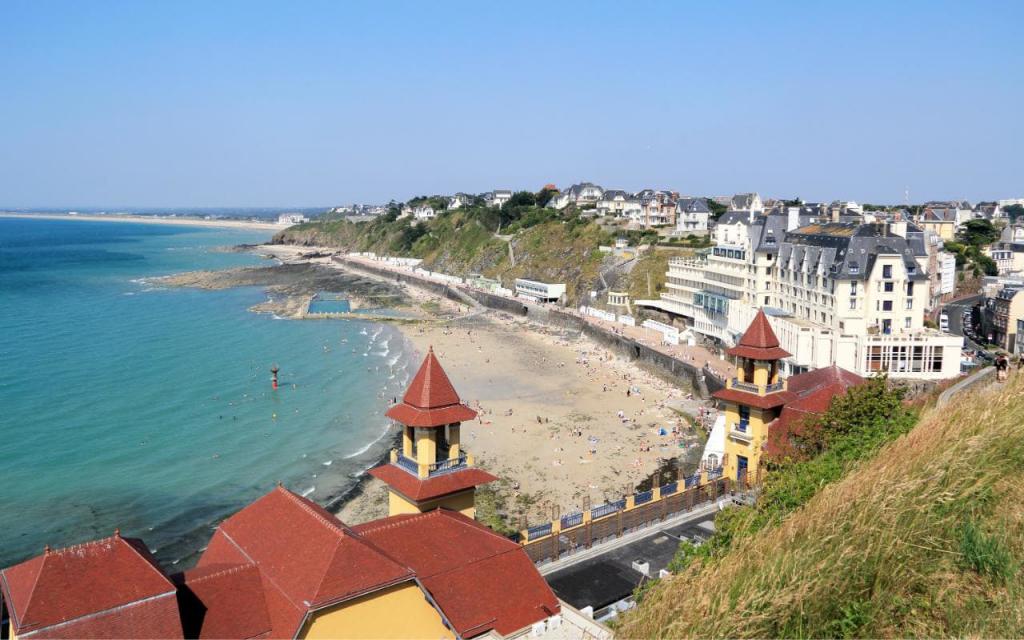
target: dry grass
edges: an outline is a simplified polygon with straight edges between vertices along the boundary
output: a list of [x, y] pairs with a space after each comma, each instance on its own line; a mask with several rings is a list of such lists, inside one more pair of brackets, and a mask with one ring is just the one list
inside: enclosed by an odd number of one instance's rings
[[1008, 384], [970, 393], [941, 409], [925, 414], [918, 426], [834, 485], [826, 488], [780, 525], [734, 543], [728, 554], [702, 567], [699, 561], [681, 574], [665, 580], [646, 595], [640, 607], [622, 621], [618, 637], [1024, 637], [1024, 603], [1021, 561], [1024, 556], [1024, 376], [1017, 374]]

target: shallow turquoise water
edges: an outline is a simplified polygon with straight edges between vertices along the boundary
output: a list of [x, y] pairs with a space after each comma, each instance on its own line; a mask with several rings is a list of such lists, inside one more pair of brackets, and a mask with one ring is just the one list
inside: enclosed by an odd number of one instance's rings
[[[268, 234], [119, 223], [0, 219], [0, 512], [6, 515], [0, 531], [0, 567], [39, 552], [44, 544], [65, 545], [112, 533], [114, 528], [143, 537], [163, 562], [186, 564], [206, 542], [214, 524], [280, 482], [325, 504], [354, 483], [354, 477], [375, 461], [386, 447], [385, 400], [400, 394], [408, 375], [403, 340], [392, 328], [373, 323], [342, 320], [287, 321], [246, 310], [265, 297], [259, 288], [210, 291], [156, 288], [142, 279], [176, 272], [262, 263], [255, 255], [210, 251], [214, 247], [266, 240]], [[269, 367], [279, 364], [281, 389], [271, 391]]]

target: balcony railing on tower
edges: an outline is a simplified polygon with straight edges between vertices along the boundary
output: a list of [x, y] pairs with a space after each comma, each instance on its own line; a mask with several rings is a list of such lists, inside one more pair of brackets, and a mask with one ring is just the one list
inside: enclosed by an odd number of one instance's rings
[[461, 452], [458, 457], [437, 461], [433, 463], [420, 465], [415, 459], [406, 456], [396, 449], [391, 451], [391, 462], [405, 471], [420, 478], [432, 478], [474, 466], [472, 456]]
[[784, 380], [774, 383], [763, 385], [742, 381], [737, 377], [733, 377], [728, 384], [729, 388], [756, 394], [761, 396], [786, 390], [786, 381]]

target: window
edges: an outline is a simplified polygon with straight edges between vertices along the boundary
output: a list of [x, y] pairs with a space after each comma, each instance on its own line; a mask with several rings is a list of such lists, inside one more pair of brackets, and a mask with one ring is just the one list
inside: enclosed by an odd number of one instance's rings
[[893, 309], [893, 304], [891, 300], [887, 300], [882, 302], [882, 311], [892, 311]]
[[892, 278], [892, 265], [884, 265], [883, 268], [883, 278]]
[[852, 310], [856, 310], [857, 306], [857, 299], [855, 298], [850, 298], [849, 305], [849, 309]]
[[914, 290], [914, 282], [912, 281], [908, 281], [906, 285], [906, 295], [909, 296], [913, 296]]
[[906, 301], [906, 309], [909, 310], [913, 308], [913, 298], [907, 298]]
[[857, 285], [858, 285], [857, 281], [851, 281], [850, 284], [850, 295], [854, 297], [857, 293]]
[[912, 318], [910, 317], [906, 317], [905, 320], [905, 328], [909, 330], [912, 326]]
[[889, 293], [893, 292], [894, 288], [894, 283], [890, 281], [884, 283], [883, 290], [884, 292]]

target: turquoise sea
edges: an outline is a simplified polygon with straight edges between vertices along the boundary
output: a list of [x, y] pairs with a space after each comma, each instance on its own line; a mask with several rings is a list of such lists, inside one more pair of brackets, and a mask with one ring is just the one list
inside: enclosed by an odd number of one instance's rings
[[[188, 567], [218, 522], [280, 482], [324, 504], [336, 501], [391, 444], [383, 412], [391, 396], [400, 395], [409, 375], [405, 340], [389, 325], [345, 320], [288, 321], [247, 310], [266, 297], [259, 287], [212, 291], [155, 287], [147, 278], [186, 271], [267, 263], [252, 254], [217, 251], [219, 247], [266, 241], [270, 233], [122, 223], [0, 219], [0, 514], [0, 567], [39, 553], [45, 544], [64, 546], [121, 531], [144, 539], [165, 565]], [[275, 362], [280, 368], [280, 390], [272, 392], [269, 369]]]

